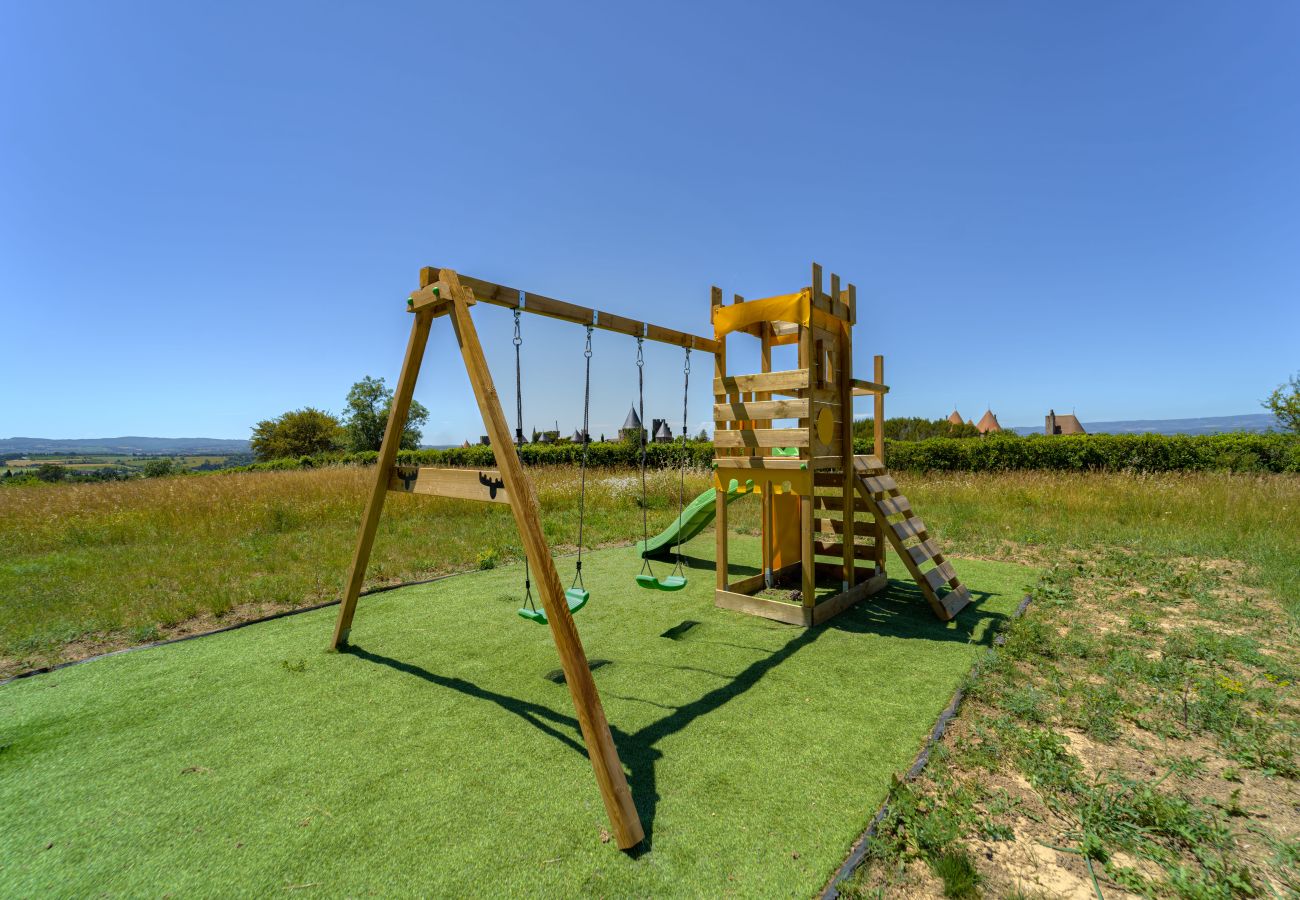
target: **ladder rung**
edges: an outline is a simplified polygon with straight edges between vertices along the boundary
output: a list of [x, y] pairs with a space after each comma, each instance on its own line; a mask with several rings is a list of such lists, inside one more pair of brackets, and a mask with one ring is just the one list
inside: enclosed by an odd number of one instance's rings
[[936, 542], [932, 539], [929, 539], [919, 544], [906, 548], [906, 549], [914, 564], [919, 565], [927, 560], [938, 556], [940, 552]]
[[906, 497], [899, 495], [892, 497], [887, 497], [878, 501], [878, 505], [885, 516], [907, 513], [912, 510], [910, 504]]
[[892, 523], [891, 527], [896, 535], [901, 539], [906, 539], [910, 537], [919, 537], [927, 532], [924, 523], [918, 518], [912, 517], [896, 523]]
[[933, 589], [937, 590], [952, 580], [956, 579], [955, 569], [946, 561], [924, 573], [924, 577]]

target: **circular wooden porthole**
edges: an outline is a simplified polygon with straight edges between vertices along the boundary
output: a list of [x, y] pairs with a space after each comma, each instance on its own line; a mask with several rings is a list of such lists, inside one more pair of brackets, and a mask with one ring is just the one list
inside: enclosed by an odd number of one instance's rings
[[833, 417], [830, 408], [823, 407], [818, 414], [816, 418], [816, 432], [818, 440], [824, 444], [829, 444], [833, 436]]

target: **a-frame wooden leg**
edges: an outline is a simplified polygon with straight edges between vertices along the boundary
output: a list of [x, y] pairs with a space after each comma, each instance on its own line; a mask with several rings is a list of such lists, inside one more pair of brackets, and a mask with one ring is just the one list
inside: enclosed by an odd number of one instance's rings
[[537, 584], [588, 751], [618, 847], [628, 850], [642, 841], [644, 834], [582, 645], [564, 595], [564, 591], [541, 528], [539, 506], [533, 486], [523, 471], [470, 314], [467, 293], [452, 270], [442, 269], [438, 280], [447, 285], [452, 302], [450, 311], [457, 338], [523, 544]]
[[365, 509], [361, 527], [331, 643], [331, 649], [338, 649], [346, 645], [390, 479], [406, 422], [433, 317], [431, 311], [416, 312], [375, 470], [375, 478]]

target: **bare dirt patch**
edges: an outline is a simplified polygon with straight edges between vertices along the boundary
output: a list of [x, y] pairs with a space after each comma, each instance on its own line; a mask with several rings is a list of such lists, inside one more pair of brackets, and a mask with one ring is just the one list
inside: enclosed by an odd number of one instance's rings
[[1073, 554], [1049, 571], [1025, 617], [1012, 626], [996, 656], [979, 675], [928, 767], [916, 782], [897, 786], [865, 866], [845, 890], [849, 896], [1034, 896], [1096, 898], [1164, 896], [1300, 896], [1300, 702], [1295, 625], [1274, 596], [1246, 585], [1247, 567], [1230, 560], [1160, 559], [1126, 548]]

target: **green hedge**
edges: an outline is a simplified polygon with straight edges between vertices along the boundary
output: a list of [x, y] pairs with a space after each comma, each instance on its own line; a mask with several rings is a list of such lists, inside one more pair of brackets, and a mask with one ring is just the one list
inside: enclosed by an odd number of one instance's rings
[[[427, 465], [457, 467], [495, 467], [495, 459], [492, 449], [482, 444], [466, 448], [428, 449], [398, 452], [398, 463], [405, 465]], [[379, 454], [374, 451], [273, 460], [222, 470], [226, 472], [299, 469], [325, 465], [373, 465]], [[581, 461], [582, 447], [577, 444], [524, 444], [517, 449], [524, 465], [576, 465]], [[595, 467], [640, 466], [640, 447], [623, 443], [595, 443], [589, 444], [588, 465]], [[646, 449], [647, 465], [652, 468], [674, 467], [680, 465], [682, 446], [679, 441], [669, 444], [649, 444]], [[708, 468], [713, 458], [713, 444], [707, 441], [688, 441], [686, 447], [690, 466]]]
[[1281, 434], [1233, 433], [1197, 436], [1140, 434], [1131, 435], [1015, 436], [994, 436], [981, 439], [937, 438], [923, 441], [887, 443], [886, 454], [890, 468], [919, 471], [1001, 471], [1023, 469], [1071, 471], [1123, 471], [1148, 472], [1197, 471], [1265, 472], [1300, 472], [1300, 437]]
[[[921, 441], [886, 441], [886, 455], [889, 468], [916, 471], [1001, 471], [1027, 469], [1070, 471], [1116, 471], [1161, 472], [1179, 471], [1300, 472], [1300, 437], [1292, 435], [1232, 433], [1200, 436], [1160, 435], [993, 436], [985, 438], [934, 438]], [[400, 451], [398, 459], [401, 464], [492, 468], [496, 464], [491, 447], [478, 446], [437, 450]], [[298, 469], [326, 465], [373, 465], [379, 455], [373, 451], [276, 460], [223, 470], [227, 472]], [[574, 444], [524, 444], [518, 451], [525, 465], [553, 465], [578, 464], [582, 447]], [[598, 467], [639, 466], [639, 448], [623, 443], [592, 443], [587, 464]], [[652, 444], [647, 447], [647, 464], [655, 469], [680, 465], [681, 444]], [[695, 467], [708, 467], [713, 457], [713, 445], [705, 441], [687, 442], [688, 461]], [[870, 441], [856, 440], [857, 453], [869, 452]]]

